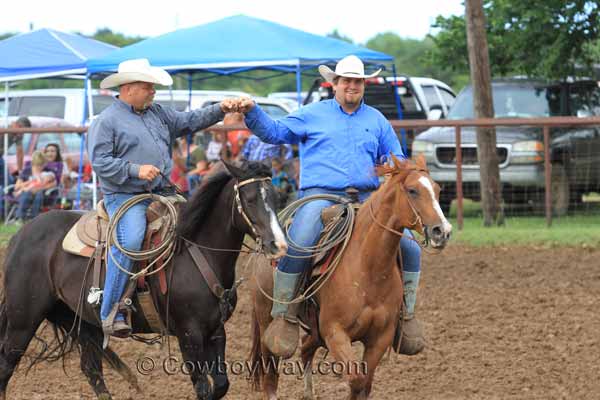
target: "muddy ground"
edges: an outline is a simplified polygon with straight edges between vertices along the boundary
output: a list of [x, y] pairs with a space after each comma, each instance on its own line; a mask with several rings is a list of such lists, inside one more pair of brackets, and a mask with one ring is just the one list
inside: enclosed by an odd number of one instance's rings
[[[372, 399], [592, 399], [600, 397], [600, 250], [588, 248], [503, 247], [489, 248], [472, 248], [454, 245], [438, 256], [425, 256], [424, 271], [419, 293], [418, 315], [424, 321], [428, 342], [427, 350], [415, 357], [390, 355], [377, 370]], [[137, 360], [151, 356], [159, 366], [147, 375], [136, 373], [144, 393], [137, 393], [112, 371], [107, 370], [107, 383], [116, 399], [195, 399], [189, 378], [180, 372], [169, 376], [159, 365], [168, 356], [167, 349], [129, 341], [112, 345], [135, 373]], [[21, 366], [9, 383], [8, 399], [91, 399], [95, 398], [79, 368], [79, 358], [72, 354], [65, 362], [66, 376], [60, 363], [44, 363], [26, 374]], [[228, 343], [227, 359], [231, 364], [245, 360], [250, 350], [249, 320], [251, 311], [247, 287], [241, 286], [239, 304], [232, 319], [227, 323]], [[317, 399], [339, 399], [346, 395], [347, 389], [343, 380], [331, 375], [314, 377]], [[251, 391], [245, 373], [230, 375], [231, 387], [226, 399], [259, 399], [259, 395]], [[302, 394], [302, 381], [287, 375], [280, 384], [280, 398], [300, 399]], [[174, 356], [180, 358], [175, 340], [172, 346]]]

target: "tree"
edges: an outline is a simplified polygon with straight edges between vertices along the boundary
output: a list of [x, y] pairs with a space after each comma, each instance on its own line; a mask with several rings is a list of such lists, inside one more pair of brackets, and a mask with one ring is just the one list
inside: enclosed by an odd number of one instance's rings
[[[597, 1], [585, 0], [530, 0], [525, 2], [520, 0], [484, 0], [483, 5], [485, 16], [492, 74], [503, 76], [511, 74], [521, 74], [544, 78], [561, 80], [570, 76], [590, 74], [593, 62], [593, 45], [600, 37], [600, 6]], [[464, 17], [454, 16], [448, 18], [438, 17], [434, 26], [441, 30], [438, 34], [431, 37], [435, 44], [430, 54], [432, 62], [447, 65], [457, 72], [465, 72], [468, 68]]]
[[[486, 22], [483, 7], [482, 0], [466, 0], [465, 4], [466, 8], [465, 18], [468, 49], [468, 54], [474, 98], [473, 106], [476, 118], [494, 118], [488, 46], [485, 29]], [[504, 225], [504, 218], [502, 208], [502, 197], [498, 161], [496, 151], [496, 134], [493, 128], [477, 127], [477, 151], [480, 168], [480, 187], [485, 227], [495, 224]]]
[[145, 37], [140, 36], [136, 36], [128, 37], [121, 33], [115, 32], [108, 28], [99, 28], [91, 37], [93, 39], [114, 45], [118, 47], [124, 47], [136, 43], [145, 39]]

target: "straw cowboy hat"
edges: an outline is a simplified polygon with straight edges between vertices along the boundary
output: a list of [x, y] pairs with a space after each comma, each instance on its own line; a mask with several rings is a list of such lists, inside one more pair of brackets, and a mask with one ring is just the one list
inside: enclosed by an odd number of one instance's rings
[[106, 89], [134, 82], [148, 82], [167, 86], [172, 85], [173, 81], [169, 73], [163, 69], [158, 67], [152, 67], [147, 59], [132, 59], [120, 63], [118, 67], [118, 72], [107, 77], [100, 83], [100, 89]]
[[318, 69], [320, 73], [326, 81], [333, 82], [334, 78], [340, 76], [354, 78], [369, 78], [377, 76], [381, 72], [381, 68], [369, 75], [365, 75], [363, 62], [357, 57], [353, 55], [349, 55], [338, 62], [335, 69], [335, 72], [325, 65], [320, 65]]

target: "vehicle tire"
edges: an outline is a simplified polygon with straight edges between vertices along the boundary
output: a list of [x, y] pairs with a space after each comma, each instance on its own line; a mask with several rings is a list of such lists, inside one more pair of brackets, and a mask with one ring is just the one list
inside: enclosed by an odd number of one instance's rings
[[568, 176], [565, 167], [560, 164], [554, 164], [552, 167], [551, 181], [552, 181], [551, 189], [552, 193], [552, 210], [554, 216], [562, 216], [566, 214], [569, 208], [570, 194], [570, 186]]
[[[552, 210], [553, 216], [562, 216], [566, 214], [568, 210], [571, 196], [570, 191], [570, 186], [566, 170], [562, 164], [553, 164], [552, 167], [551, 181], [552, 201]], [[545, 196], [543, 190], [535, 200], [533, 205], [536, 212], [545, 212]]]

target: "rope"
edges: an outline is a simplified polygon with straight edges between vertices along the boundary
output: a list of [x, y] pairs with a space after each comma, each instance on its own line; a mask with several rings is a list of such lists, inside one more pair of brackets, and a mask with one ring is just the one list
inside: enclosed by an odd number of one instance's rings
[[[167, 265], [168, 265], [174, 254], [175, 240], [175, 227], [177, 220], [177, 211], [173, 203], [163, 196], [149, 193], [134, 196], [123, 203], [117, 210], [109, 222], [107, 231], [106, 260], [110, 256], [117, 267], [123, 272], [129, 275], [133, 279], [137, 279], [140, 275], [148, 276], [157, 273]], [[168, 228], [166, 236], [158, 247], [147, 250], [137, 251], [123, 248], [118, 240], [116, 229], [120, 220], [123, 216], [131, 207], [149, 199], [160, 202], [167, 207], [166, 223]], [[110, 250], [113, 245], [124, 255], [133, 261], [142, 261], [153, 259], [145, 268], [136, 273], [133, 273], [123, 268], [115, 258]], [[165, 256], [166, 258], [161, 267], [156, 269], [152, 272], [148, 272], [155, 263]]]
[[[307, 196], [292, 203], [279, 213], [279, 220], [283, 222], [284, 231], [289, 248], [301, 252], [310, 254], [303, 256], [293, 256], [288, 253], [285, 257], [298, 258], [311, 258], [316, 254], [326, 251], [328, 251], [341, 244], [341, 248], [338, 249], [335, 256], [326, 272], [319, 276], [300, 294], [295, 298], [289, 301], [278, 300], [269, 295], [261, 286], [256, 273], [254, 275], [255, 282], [258, 288], [265, 297], [273, 302], [287, 305], [304, 302], [314, 296], [325, 284], [330, 278], [337, 268], [348, 244], [353, 230], [355, 219], [354, 205], [346, 198], [341, 196], [329, 194], [319, 194], [317, 195]], [[318, 200], [325, 200], [344, 205], [346, 213], [339, 230], [335, 231], [332, 235], [316, 245], [303, 247], [294, 242], [289, 235], [289, 230], [294, 216], [300, 207], [309, 202]], [[324, 231], [327, 231], [337, 224], [335, 219], [325, 227]]]

